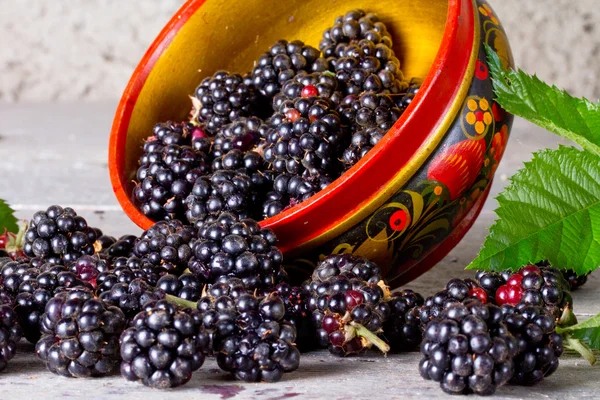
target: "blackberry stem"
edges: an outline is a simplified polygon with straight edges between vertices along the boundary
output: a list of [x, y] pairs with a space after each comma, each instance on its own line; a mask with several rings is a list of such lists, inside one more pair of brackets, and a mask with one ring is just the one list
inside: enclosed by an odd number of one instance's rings
[[355, 322], [351, 322], [350, 325], [355, 331], [355, 335], [366, 340], [370, 344], [374, 345], [381, 351], [386, 354], [390, 351], [390, 346], [381, 339], [375, 334], [367, 329], [367, 328], [360, 324]]
[[196, 302], [189, 301], [169, 294], [165, 294], [165, 298], [169, 303], [185, 308], [190, 308], [195, 309], [197, 305]]
[[569, 347], [579, 353], [582, 357], [588, 361], [590, 365], [594, 365], [596, 361], [596, 358], [592, 350], [583, 342], [579, 340], [572, 337], [566, 333], [564, 337]]

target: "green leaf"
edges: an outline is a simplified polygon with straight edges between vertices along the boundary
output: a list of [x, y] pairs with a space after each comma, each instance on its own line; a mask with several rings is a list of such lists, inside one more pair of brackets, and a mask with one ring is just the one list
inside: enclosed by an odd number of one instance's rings
[[531, 76], [520, 70], [505, 70], [499, 58], [492, 48], [486, 45], [487, 56], [497, 102], [508, 112], [526, 119], [556, 134], [573, 141], [589, 151], [600, 155], [600, 104], [595, 104], [584, 98], [574, 98], [564, 91], [554, 86], [550, 86], [538, 79], [535, 75]]
[[580, 323], [564, 328], [557, 328], [557, 333], [568, 333], [575, 338], [586, 342], [592, 349], [600, 350], [600, 314], [598, 314]]
[[476, 259], [469, 264], [468, 269], [491, 270], [499, 271], [519, 268], [525, 264], [547, 259], [554, 266], [565, 269], [572, 268], [580, 275], [589, 272], [600, 266], [600, 157], [592, 153], [571, 147], [560, 146], [558, 150], [545, 150], [534, 154], [534, 158], [512, 177], [510, 185], [497, 198], [499, 206], [496, 212], [499, 218], [492, 226], [480, 252]]
[[7, 231], [15, 233], [18, 231], [17, 219], [14, 215], [14, 210], [10, 208], [10, 206], [4, 200], [0, 199], [0, 235]]

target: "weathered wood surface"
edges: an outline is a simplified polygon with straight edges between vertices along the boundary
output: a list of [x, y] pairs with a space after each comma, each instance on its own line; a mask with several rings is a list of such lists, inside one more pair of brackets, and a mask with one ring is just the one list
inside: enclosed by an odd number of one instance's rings
[[[112, 192], [107, 171], [107, 142], [115, 104], [0, 106], [0, 197], [5, 198], [18, 209], [18, 217], [27, 218], [38, 209], [56, 203], [75, 207], [93, 225], [115, 235], [140, 232], [120, 209]], [[46, 399], [63, 398], [116, 399], [125, 396], [129, 399], [227, 399], [231, 398], [248, 399], [383, 399], [446, 398], [435, 383], [422, 380], [416, 371], [420, 354], [414, 353], [382, 357], [373, 352], [361, 357], [341, 359], [330, 356], [327, 352], [304, 354], [300, 369], [276, 384], [250, 384], [233, 381], [220, 371], [213, 360], [209, 360], [188, 385], [180, 389], [161, 392], [125, 381], [118, 376], [93, 380], [67, 379], [49, 373], [33, 354], [33, 346], [23, 343], [19, 354], [0, 377], [0, 399]], [[408, 285], [425, 295], [434, 294], [451, 277], [473, 276], [464, 267], [476, 254], [494, 217], [495, 202], [492, 198], [507, 183], [507, 179], [537, 148], [554, 147], [561, 141], [549, 133], [522, 121], [517, 121], [503, 161], [498, 170], [490, 199], [474, 226], [459, 245], [432, 270]], [[583, 360], [568, 355], [561, 358], [561, 366], [554, 375], [539, 385], [527, 388], [508, 386], [499, 389], [494, 398], [600, 399], [600, 368], [588, 366]], [[574, 294], [576, 313], [583, 319], [599, 311], [600, 275], [594, 275], [588, 284]]]

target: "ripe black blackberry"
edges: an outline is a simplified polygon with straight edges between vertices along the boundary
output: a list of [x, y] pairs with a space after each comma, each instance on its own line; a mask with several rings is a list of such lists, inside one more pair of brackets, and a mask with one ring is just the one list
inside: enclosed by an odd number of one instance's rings
[[360, 128], [353, 132], [350, 145], [345, 149], [342, 155], [342, 160], [345, 169], [348, 169], [360, 161], [383, 137], [387, 131], [377, 127], [369, 127], [367, 128]]
[[403, 95], [394, 97], [395, 102], [398, 108], [403, 111], [409, 106], [416, 95], [419, 91], [422, 84], [422, 80], [418, 78], [412, 78], [409, 83], [408, 87]]
[[7, 368], [8, 362], [16, 355], [16, 347], [22, 336], [21, 328], [18, 321], [18, 317], [11, 305], [2, 302], [8, 300], [5, 298], [0, 298], [0, 372]]
[[277, 173], [289, 173], [294, 175], [311, 176], [318, 176], [323, 175], [337, 177], [342, 165], [338, 159], [338, 155], [348, 139], [347, 129], [342, 123], [339, 116], [328, 99], [317, 97], [297, 99], [292, 107], [286, 108], [283, 115], [273, 117], [272, 122], [276, 120], [278, 124], [274, 130], [266, 137], [262, 145], [265, 159]]
[[269, 125], [265, 124], [262, 120], [256, 117], [244, 117], [222, 127], [216, 134], [211, 151], [211, 155], [215, 158], [220, 157], [226, 154], [231, 150], [236, 149], [244, 152], [251, 149], [254, 145], [258, 143], [259, 139], [267, 135], [269, 130]]
[[[133, 198], [142, 213], [152, 219], [182, 219], [184, 211], [183, 202], [189, 193], [196, 178], [205, 174], [210, 171], [210, 155], [207, 151], [210, 147], [210, 142], [206, 137], [193, 138], [204, 135], [200, 129], [187, 122], [176, 123], [170, 122], [158, 124], [154, 127], [154, 135], [147, 139], [143, 147], [143, 153], [139, 161], [140, 166], [136, 176], [136, 185], [133, 191]], [[198, 145], [198, 149], [193, 147]]]
[[123, 235], [117, 239], [114, 243], [103, 249], [100, 253], [107, 258], [112, 265], [112, 260], [119, 257], [128, 257], [132, 255], [133, 248], [136, 240], [137, 240], [137, 236], [133, 235]]
[[583, 275], [579, 275], [573, 270], [570, 269], [566, 270], [561, 270], [562, 273], [565, 280], [568, 282], [570, 291], [573, 291], [578, 289], [586, 283], [589, 275], [589, 272]]
[[231, 74], [226, 71], [218, 71], [211, 76], [204, 78], [196, 90], [193, 99], [194, 108], [192, 118], [204, 126], [206, 130], [209, 134], [214, 135], [221, 127], [242, 117], [246, 117], [254, 113], [257, 104], [257, 97], [253, 86], [245, 83], [241, 75], [237, 74]]
[[283, 374], [297, 369], [300, 361], [300, 354], [294, 344], [296, 339], [296, 329], [291, 323], [284, 321], [285, 307], [283, 300], [279, 296], [272, 294], [260, 299], [247, 292], [233, 296], [221, 295], [217, 297], [209, 296], [202, 298], [198, 304], [204, 326], [212, 337], [212, 350], [216, 355], [218, 364], [220, 368], [231, 373], [238, 379], [251, 382], [259, 381], [274, 382], [280, 380]]
[[338, 83], [337, 79], [333, 73], [329, 71], [309, 73], [302, 71], [293, 78], [283, 84], [281, 91], [274, 96], [273, 101], [273, 110], [276, 112], [282, 112], [287, 108], [292, 108], [296, 99], [315, 97], [327, 98], [336, 107], [342, 100], [342, 95], [338, 87]]
[[220, 276], [237, 277], [241, 279], [248, 290], [252, 291], [256, 289], [265, 291], [270, 289], [286, 278], [285, 272], [282, 267], [282, 252], [276, 247], [277, 237], [270, 229], [260, 227], [257, 222], [251, 219], [238, 219], [235, 215], [228, 213], [222, 213], [212, 222], [203, 224], [199, 231], [199, 238], [193, 243], [192, 248], [194, 255], [188, 264], [189, 270], [210, 284], [216, 282]]
[[196, 275], [189, 273], [185, 273], [178, 277], [178, 276], [170, 274], [164, 275], [157, 282], [157, 288], [168, 294], [190, 301], [197, 301], [200, 299], [203, 290], [206, 283]]
[[164, 300], [149, 304], [134, 319], [130, 327], [123, 332], [120, 339], [121, 371], [122, 376], [131, 381], [140, 381], [145, 385], [153, 388], [164, 389], [183, 385], [191, 379], [192, 373], [200, 368], [204, 361], [208, 343], [208, 336], [202, 327], [198, 311], [190, 309], [180, 309]]
[[522, 268], [508, 277], [505, 284], [499, 287], [495, 296], [496, 304], [501, 305], [507, 304], [512, 305], [516, 305], [520, 303], [531, 305], [542, 306], [545, 308], [557, 318], [561, 316], [563, 311], [567, 305], [572, 305], [573, 303], [569, 288], [569, 284], [564, 278], [560, 270], [550, 267], [539, 267], [535, 265], [529, 265]]
[[389, 292], [381, 279], [379, 267], [366, 259], [349, 255], [334, 255], [326, 258], [318, 264], [311, 277], [304, 285], [310, 295], [308, 308], [312, 315], [313, 325], [317, 331], [317, 339], [320, 346], [329, 348], [332, 354], [343, 356], [358, 353], [374, 344], [384, 352], [389, 351], [389, 346], [379, 339], [376, 334], [381, 332], [383, 324], [391, 314], [391, 310], [387, 300], [389, 300]]
[[522, 304], [517, 307], [506, 305], [502, 306], [502, 312], [504, 316], [504, 322], [510, 331], [517, 339], [519, 354], [514, 358], [515, 371], [510, 383], [522, 385], [532, 385], [555, 372], [559, 364], [559, 358], [563, 352], [562, 337], [555, 332], [555, 317], [543, 307]]
[[100, 298], [108, 305], [115, 306], [122, 310], [128, 321], [132, 320], [143, 308], [148, 303], [164, 299], [166, 294], [161, 290], [153, 287], [142, 279], [137, 278], [127, 282], [119, 282], [112, 285], [110, 289], [104, 291], [100, 294]]
[[208, 176], [198, 178], [195, 182], [191, 193], [186, 200], [186, 218], [192, 224], [202, 223], [207, 217], [212, 216], [216, 217], [221, 213], [226, 212], [234, 214], [239, 218], [248, 218], [257, 215], [256, 209], [260, 203], [258, 200], [259, 196], [251, 178], [244, 171], [219, 170]]
[[280, 90], [281, 86], [287, 81], [295, 77], [295, 75], [302, 71], [309, 72], [321, 72], [327, 70], [326, 61], [320, 57], [320, 51], [298, 40], [289, 42], [285, 40], [279, 40], [265, 53], [259, 57], [255, 64], [252, 74], [253, 84], [261, 94], [270, 98], [276, 95]]
[[268, 192], [263, 203], [263, 217], [268, 218], [277, 215], [287, 208], [303, 202], [328, 186], [332, 181], [332, 179], [324, 175], [307, 176], [305, 177], [287, 173], [278, 174], [274, 179], [272, 191]]
[[15, 261], [5, 264], [2, 270], [3, 289], [15, 300], [15, 308], [24, 337], [32, 343], [36, 343], [40, 337], [40, 321], [48, 302], [55, 294], [68, 288], [79, 286], [84, 286], [91, 288], [89, 284], [79, 279], [76, 274], [63, 266], [46, 263], [39, 266], [33, 266], [29, 263], [20, 263]]
[[170, 273], [181, 274], [187, 267], [189, 261], [192, 256], [192, 252], [190, 244], [196, 237], [196, 232], [194, 228], [184, 224], [180, 221], [174, 220], [172, 221], [159, 221], [146, 230], [135, 243], [133, 252], [138, 257], [143, 260], [151, 263]]
[[291, 323], [295, 327], [297, 332], [296, 345], [302, 352], [315, 349], [314, 336], [314, 332], [312, 326], [311, 315], [308, 309], [309, 295], [308, 291], [303, 286], [293, 286], [286, 282], [282, 282], [275, 286], [274, 293], [278, 295], [283, 301], [285, 306], [285, 313], [284, 320]]
[[376, 44], [370, 40], [362, 39], [358, 43], [345, 45], [341, 44], [337, 46], [339, 58], [331, 60], [335, 70], [337, 79], [342, 85], [344, 95], [358, 95], [365, 92], [388, 94], [397, 94], [405, 92], [408, 87], [408, 82], [404, 81], [404, 76], [400, 68], [400, 62], [391, 48], [383, 43]]
[[406, 317], [412, 308], [422, 306], [424, 302], [423, 296], [409, 289], [391, 293], [391, 297], [387, 302], [391, 311], [389, 318], [384, 323], [382, 337], [390, 346], [390, 350], [393, 352], [411, 351], [417, 348], [421, 342], [422, 338], [421, 328], [418, 321]]
[[384, 133], [388, 131], [402, 114], [402, 109], [397, 107], [392, 97], [384, 94], [378, 94], [367, 92], [360, 95], [349, 95], [344, 98], [338, 109], [342, 119], [346, 123], [359, 129], [365, 129], [373, 127], [379, 128]]
[[338, 45], [343, 44], [356, 43], [363, 39], [369, 40], [376, 44], [382, 43], [391, 48], [392, 46], [392, 39], [385, 25], [376, 14], [371, 13], [367, 14], [361, 9], [349, 10], [345, 15], [336, 17], [333, 26], [325, 30], [321, 41], [319, 47], [325, 58], [340, 57], [339, 52]]
[[508, 382], [512, 376], [514, 368], [512, 360], [517, 351], [517, 343], [502, 321], [502, 312], [498, 306], [484, 304], [475, 299], [464, 303], [453, 303], [448, 306], [439, 317], [429, 322], [425, 330], [421, 350], [423, 357], [419, 365], [419, 372], [423, 378], [439, 382], [443, 391], [450, 394], [462, 394], [475, 393], [481, 395], [492, 395], [496, 388]]
[[477, 299], [484, 303], [488, 303], [488, 296], [484, 289], [475, 281], [471, 279], [461, 279], [455, 278], [448, 281], [444, 290], [438, 292], [432, 296], [426, 298], [422, 306], [411, 309], [407, 318], [411, 322], [418, 321], [423, 329], [428, 323], [441, 315], [448, 306], [456, 302], [463, 302], [473, 299]]
[[249, 177], [253, 188], [257, 195], [262, 199], [265, 195], [272, 188], [275, 172], [267, 170], [267, 166], [262, 156], [257, 151], [249, 151], [243, 152], [237, 149], [233, 149], [224, 155], [215, 159], [212, 164], [213, 172], [221, 170], [234, 170]]
[[72, 208], [52, 205], [45, 211], [37, 211], [30, 222], [25, 236], [24, 253], [29, 257], [36, 257], [55, 264], [67, 265], [77, 260], [80, 256], [94, 254], [95, 250], [94, 245], [97, 239], [96, 232], [93, 228], [89, 227], [85, 219], [77, 214]]
[[125, 316], [119, 308], [107, 305], [93, 295], [93, 291], [82, 288], [76, 288], [67, 290], [56, 295], [48, 302], [41, 324], [43, 335], [36, 345], [36, 351], [39, 357], [45, 362], [48, 369], [57, 374], [69, 377], [79, 377], [102, 376], [106, 375], [113, 371], [119, 362], [119, 337], [125, 327]]

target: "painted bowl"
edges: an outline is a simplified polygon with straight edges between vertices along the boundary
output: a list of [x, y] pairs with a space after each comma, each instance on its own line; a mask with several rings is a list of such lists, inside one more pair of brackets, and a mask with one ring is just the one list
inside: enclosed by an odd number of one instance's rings
[[[368, 4], [367, 12], [376, 12], [389, 27], [405, 76], [423, 78], [423, 85], [411, 104], [383, 139], [357, 164], [327, 188], [303, 203], [261, 223], [277, 232], [291, 275], [309, 274], [319, 256], [334, 253], [351, 253], [367, 257], [380, 263], [392, 287], [401, 285], [428, 270], [456, 245], [474, 222], [487, 196], [492, 178], [505, 148], [512, 120], [494, 101], [483, 44], [487, 43], [497, 51], [506, 66], [512, 66], [513, 62], [506, 36], [493, 10], [484, 0], [384, 0]], [[202, 78], [222, 69], [240, 73], [251, 70], [255, 59], [278, 39], [300, 39], [316, 47], [324, 29], [332, 24], [335, 16], [366, 5], [362, 0], [292, 0], [281, 2], [246, 0], [232, 12], [223, 0], [189, 0], [173, 17], [147, 51], [134, 73], [121, 99], [112, 128], [109, 152], [110, 175], [116, 196], [128, 216], [144, 230], [154, 223], [138, 210], [131, 199], [135, 174], [144, 139], [150, 135], [154, 124], [161, 121], [185, 119], [190, 109], [189, 97]]]

